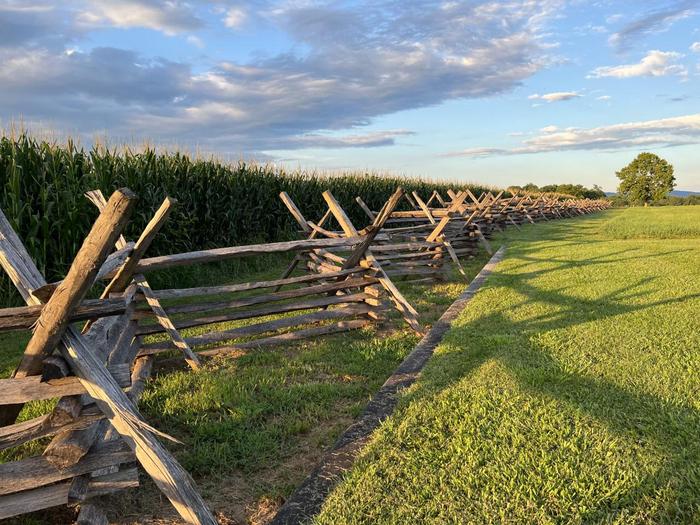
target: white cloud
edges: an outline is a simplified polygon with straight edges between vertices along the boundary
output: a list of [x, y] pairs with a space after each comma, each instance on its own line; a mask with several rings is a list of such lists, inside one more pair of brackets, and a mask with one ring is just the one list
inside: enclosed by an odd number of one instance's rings
[[695, 13], [694, 7], [698, 4], [697, 0], [674, 0], [659, 9], [645, 13], [640, 17], [628, 23], [619, 31], [613, 34], [609, 39], [609, 43], [621, 50], [629, 49], [635, 42], [647, 36], [663, 32], [669, 30], [675, 22], [682, 20], [691, 16]]
[[156, 0], [85, 0], [86, 4], [78, 20], [83, 24], [90, 26], [97, 25], [107, 25], [122, 28], [142, 27], [162, 32], [168, 35], [172, 35], [199, 28], [204, 24], [195, 14], [190, 4], [177, 0], [170, 0], [166, 1]]
[[690, 47], [689, 49], [693, 52], [696, 53], [700, 53], [700, 42], [694, 42]]
[[[508, 92], [551, 63], [551, 36], [547, 23], [559, 14], [564, 0], [511, 0], [507, 3], [485, 0], [441, 4], [429, 0], [376, 2], [369, 0], [324, 3], [256, 0], [255, 11], [264, 14], [266, 24], [283, 34], [290, 45], [275, 55], [255, 55], [246, 62], [223, 62], [212, 66], [178, 63], [135, 53], [108, 47], [65, 55], [66, 39], [52, 47], [45, 43], [2, 47], [4, 33], [0, 31], [0, 119], [23, 115], [26, 120], [51, 120], [55, 125], [87, 133], [107, 127], [116, 136], [151, 136], [154, 140], [198, 143], [212, 149], [249, 152], [307, 146], [312, 142], [323, 147], [346, 147], [390, 144], [403, 134], [391, 130], [369, 134], [358, 131], [380, 115], [440, 104], [449, 100], [485, 97]], [[70, 0], [70, 4], [59, 3], [63, 18], [82, 12], [78, 26], [89, 32], [106, 27], [146, 27], [169, 35], [178, 34], [195, 46], [203, 20], [197, 15], [205, 10], [218, 14], [224, 24], [231, 13], [230, 26], [242, 23], [246, 15], [233, 10], [234, 0], [218, 3], [220, 10], [197, 0]], [[32, 33], [40, 36], [52, 32], [51, 17]], [[18, 25], [17, 37], [27, 41]], [[10, 12], [10, 20], [20, 16]]]
[[643, 76], [659, 77], [673, 75], [687, 75], [687, 69], [682, 65], [676, 63], [683, 55], [676, 52], [665, 52], [657, 50], [652, 50], [639, 62], [641, 63], [615, 66], [608, 66], [596, 68], [590, 76], [594, 78], [610, 77], [617, 78], [627, 78]]
[[478, 148], [469, 148], [456, 152], [452, 152], [441, 155], [443, 157], [459, 157], [482, 158], [502, 155], [506, 155], [508, 150], [498, 148], [480, 147]]
[[80, 36], [80, 31], [71, 26], [70, 20], [63, 16], [58, 8], [45, 2], [9, 2], [0, 0], [0, 47], [22, 47], [39, 45], [46, 48], [61, 49], [73, 38]]
[[572, 128], [560, 129], [550, 126], [542, 129], [540, 134], [522, 141], [522, 145], [511, 149], [488, 147], [471, 148], [445, 154], [444, 157], [481, 157], [526, 154], [572, 150], [616, 150], [628, 148], [659, 147], [667, 147], [694, 144], [700, 144], [700, 113], [682, 116], [646, 121], [632, 122], [593, 128]]
[[552, 92], [554, 93], [542, 94], [534, 94], [529, 96], [528, 99], [533, 100], [543, 100], [550, 103], [555, 102], [570, 100], [575, 98], [579, 98], [582, 96], [577, 92]]
[[608, 95], [604, 95], [597, 97], [596, 100], [603, 101], [608, 101], [612, 99], [612, 97]]
[[361, 134], [340, 136], [330, 136], [319, 134], [307, 134], [296, 137], [292, 137], [288, 140], [289, 144], [285, 147], [334, 148], [361, 147], [377, 147], [395, 144], [395, 139], [399, 137], [413, 135], [414, 132], [407, 130], [386, 130]]
[[204, 42], [198, 37], [194, 35], [188, 35], [186, 39], [189, 43], [201, 49], [203, 49], [205, 46]]
[[224, 19], [224, 25], [229, 28], [235, 29], [241, 27], [247, 18], [247, 14], [244, 10], [240, 8], [235, 7], [227, 10]]

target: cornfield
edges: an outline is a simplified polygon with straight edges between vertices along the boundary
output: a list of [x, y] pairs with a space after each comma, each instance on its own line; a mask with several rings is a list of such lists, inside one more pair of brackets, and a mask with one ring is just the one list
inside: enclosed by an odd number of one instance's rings
[[[134, 239], [166, 195], [176, 198], [179, 203], [162, 232], [149, 251], [151, 255], [255, 242], [285, 240], [294, 235], [295, 223], [278, 197], [281, 191], [287, 191], [310, 218], [316, 219], [326, 210], [320, 194], [330, 188], [358, 225], [364, 226], [368, 220], [353, 199], [359, 195], [374, 209], [378, 209], [398, 185], [427, 197], [436, 189], [445, 189], [457, 186], [416, 179], [361, 173], [321, 175], [303, 171], [288, 172], [270, 166], [246, 163], [228, 164], [215, 159], [198, 159], [179, 152], [160, 152], [151, 147], [136, 151], [126, 148], [109, 148], [96, 146], [88, 151], [69, 140], [64, 144], [37, 139], [25, 134], [0, 138], [0, 206], [20, 235], [41, 271], [51, 281], [63, 276], [97, 214], [96, 210], [83, 195], [86, 190], [100, 188], [107, 196], [116, 188], [127, 186], [141, 198], [127, 236]], [[0, 302], [13, 302], [14, 291], [3, 274], [0, 284]], [[486, 189], [469, 186], [477, 195]]]

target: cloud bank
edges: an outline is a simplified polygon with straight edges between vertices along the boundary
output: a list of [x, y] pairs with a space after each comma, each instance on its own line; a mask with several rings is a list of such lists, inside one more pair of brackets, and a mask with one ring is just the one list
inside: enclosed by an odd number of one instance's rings
[[[209, 2], [171, 0], [73, 0], [56, 4], [48, 1], [0, 2], [0, 80], [3, 86], [0, 113], [5, 119], [20, 116], [26, 121], [52, 122], [64, 129], [78, 129], [87, 134], [104, 129], [121, 136], [133, 135], [198, 143], [231, 151], [254, 151], [308, 147], [351, 147], [387, 144], [405, 135], [403, 130], [360, 135], [346, 132], [369, 124], [376, 116], [439, 104], [448, 100], [484, 97], [509, 91], [547, 65], [546, 23], [562, 4], [559, 0], [531, 1], [527, 0], [456, 2], [419, 1], [408, 3], [395, 0], [317, 4], [302, 2], [255, 2], [256, 13], [294, 42], [288, 51], [246, 62], [224, 60], [204, 71], [189, 64], [110, 47], [81, 50], [75, 39], [104, 27], [152, 29], [167, 35], [181, 35], [196, 44], [190, 33], [206, 24], [202, 9], [213, 9]], [[223, 0], [216, 2], [222, 30], [236, 30], [249, 15], [236, 5]]]
[[511, 149], [482, 147], [465, 149], [460, 151], [445, 153], [444, 157], [470, 157], [474, 158], [511, 155], [532, 154], [559, 151], [582, 150], [619, 150], [628, 148], [667, 147], [694, 144], [700, 144], [700, 113], [683, 116], [661, 119], [626, 123], [593, 128], [573, 128], [560, 129], [554, 126], [548, 126], [531, 138], [522, 141], [522, 145]]

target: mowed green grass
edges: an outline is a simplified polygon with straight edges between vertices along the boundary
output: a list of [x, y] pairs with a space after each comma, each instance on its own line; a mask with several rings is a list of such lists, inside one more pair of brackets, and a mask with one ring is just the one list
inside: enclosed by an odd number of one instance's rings
[[653, 239], [684, 238], [700, 236], [700, 206], [668, 206], [670, 207], [646, 208], [628, 208], [622, 213], [613, 214], [610, 220], [606, 221], [604, 225], [604, 232], [609, 236], [620, 239], [640, 239], [644, 238]]
[[[506, 258], [455, 324], [427, 366], [420, 380], [404, 395], [396, 412], [377, 432], [356, 465], [327, 500], [316, 524], [491, 523], [700, 523], [700, 299], [700, 207], [612, 210], [593, 217], [547, 223], [508, 232]], [[667, 233], [662, 240], [645, 239], [652, 226]]]

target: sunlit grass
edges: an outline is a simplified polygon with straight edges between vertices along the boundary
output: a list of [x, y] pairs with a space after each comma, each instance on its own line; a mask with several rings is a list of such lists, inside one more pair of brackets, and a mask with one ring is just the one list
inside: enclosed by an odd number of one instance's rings
[[[185, 369], [157, 376], [143, 398], [143, 408], [150, 418], [184, 438], [189, 446], [178, 452], [186, 467], [199, 474], [217, 474], [225, 477], [226, 473], [239, 469], [252, 472], [280, 462], [294, 452], [294, 443], [319, 427], [329, 426], [318, 439], [328, 446], [343, 428], [333, 425], [334, 421], [346, 422], [357, 416], [369, 399], [419, 339], [394, 312], [387, 326], [379, 328], [373, 326], [357, 331], [279, 346], [246, 351], [235, 357], [223, 356], [209, 361], [205, 369], [197, 374]], [[420, 312], [423, 323], [432, 323], [467, 285], [466, 280], [455, 273], [450, 281], [430, 286], [398, 285]], [[262, 280], [278, 277], [285, 265], [280, 264], [265, 271], [246, 276], [246, 280]], [[487, 257], [481, 254], [477, 259], [464, 262], [468, 273], [474, 276]], [[228, 329], [252, 323], [248, 320], [220, 323], [216, 329]], [[185, 336], [201, 333], [202, 328], [182, 331]]]
[[456, 323], [414, 387], [405, 394], [395, 415], [376, 433], [365, 454], [331, 496], [316, 522], [320, 524], [408, 523], [697, 523], [700, 512], [700, 337], [700, 246], [696, 238], [665, 240], [622, 240], [612, 237], [609, 225], [614, 220], [618, 232], [644, 231], [645, 217], [663, 217], [666, 231], [681, 231], [689, 219], [697, 222], [699, 209], [614, 210], [591, 218], [542, 224], [511, 233], [506, 259]]
[[629, 239], [644, 238], [655, 239], [700, 237], [700, 206], [670, 206], [645, 208], [640, 207], [617, 210], [610, 214], [611, 218], [605, 222], [603, 230], [609, 236], [620, 239]]

